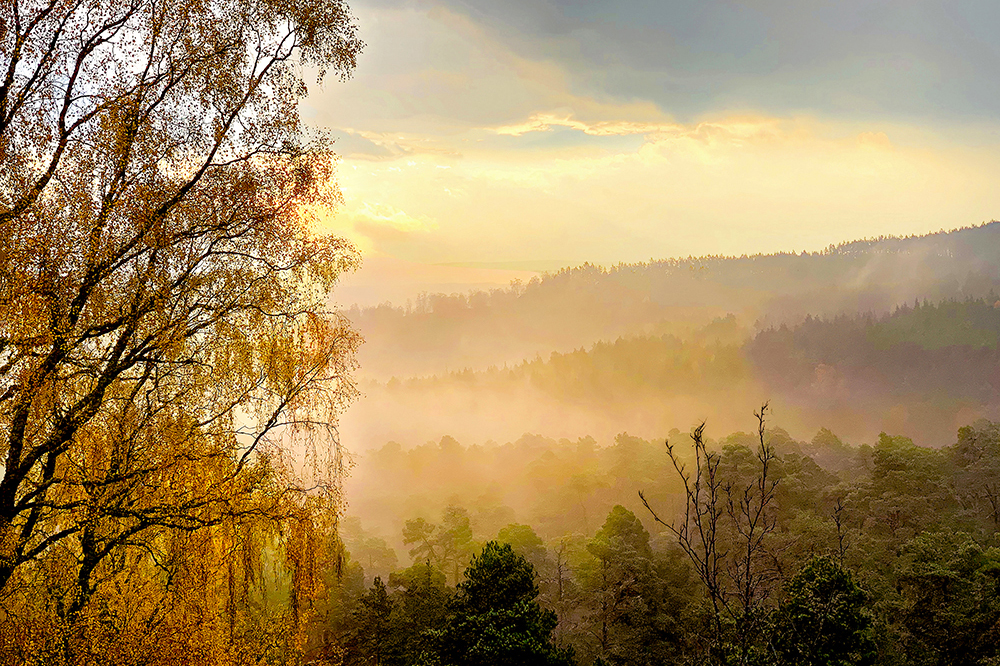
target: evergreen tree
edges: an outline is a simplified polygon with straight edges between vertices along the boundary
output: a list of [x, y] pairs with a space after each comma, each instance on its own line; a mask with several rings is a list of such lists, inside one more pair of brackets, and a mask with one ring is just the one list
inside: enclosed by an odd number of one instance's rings
[[900, 623], [900, 640], [911, 664], [922, 666], [976, 666], [995, 663], [1000, 654], [1000, 548], [984, 548], [966, 533], [923, 533], [905, 545], [897, 569], [897, 585], [902, 598], [901, 607], [895, 608], [894, 619]]
[[393, 604], [380, 577], [375, 577], [372, 587], [360, 599], [354, 614], [356, 623], [356, 633], [353, 644], [360, 663], [378, 666], [386, 662], [385, 658], [394, 634], [390, 621], [393, 608]]
[[397, 610], [392, 619], [394, 641], [401, 646], [399, 660], [391, 663], [411, 665], [436, 662], [441, 628], [445, 623], [449, 595], [444, 573], [434, 567], [429, 561], [423, 564], [416, 564], [401, 572], [390, 575], [390, 586], [398, 589], [395, 606]]
[[508, 545], [492, 541], [487, 543], [480, 555], [474, 556], [453, 602], [448, 623], [441, 636], [441, 663], [450, 666], [491, 666], [497, 664], [517, 666], [569, 665], [573, 663], [571, 652], [554, 646], [551, 635], [557, 621], [554, 612], [541, 609], [536, 600], [538, 593], [532, 566]]
[[604, 524], [586, 547], [594, 559], [584, 572], [584, 596], [590, 600], [589, 633], [596, 638], [594, 653], [597, 659], [610, 664], [634, 665], [667, 663], [674, 658], [681, 641], [681, 633], [678, 622], [683, 603], [678, 590], [667, 590], [666, 579], [675, 577], [672, 570], [678, 564], [654, 553], [650, 544], [650, 536], [634, 513], [619, 505], [611, 510]]
[[872, 620], [866, 611], [867, 595], [853, 580], [850, 574], [830, 557], [823, 556], [810, 559], [787, 585], [787, 598], [774, 614], [773, 643], [780, 664], [794, 664], [802, 666], [851, 666], [874, 663], [875, 652], [870, 629]]

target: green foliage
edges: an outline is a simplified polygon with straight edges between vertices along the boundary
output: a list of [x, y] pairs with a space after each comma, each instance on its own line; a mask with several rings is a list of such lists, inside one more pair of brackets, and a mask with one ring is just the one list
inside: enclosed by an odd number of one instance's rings
[[359, 562], [364, 569], [367, 581], [371, 582], [376, 576], [388, 579], [389, 574], [398, 569], [398, 558], [396, 553], [383, 538], [367, 534], [362, 527], [359, 519], [355, 517], [348, 517], [341, 521], [339, 528], [339, 536], [354, 559]]
[[450, 505], [444, 509], [442, 525], [433, 524], [421, 518], [406, 521], [403, 531], [404, 543], [413, 546], [408, 552], [415, 559], [428, 559], [444, 570], [453, 573], [453, 583], [458, 583], [460, 569], [465, 565], [474, 547], [469, 512], [461, 507]]
[[585, 626], [591, 639], [581, 643], [580, 652], [610, 664], [658, 664], [676, 657], [682, 641], [681, 617], [689, 600], [683, 575], [675, 575], [678, 568], [686, 573], [686, 567], [678, 560], [653, 551], [648, 533], [634, 513], [619, 505], [611, 510], [604, 524], [586, 546], [593, 559], [581, 568], [582, 590], [588, 609]]
[[620, 505], [615, 505], [609, 514], [603, 526], [597, 533], [588, 549], [599, 558], [604, 558], [615, 552], [620, 553], [625, 552], [648, 558], [651, 554], [649, 543], [649, 534], [633, 512]]
[[448, 602], [451, 596], [445, 582], [445, 575], [427, 562], [423, 564], [416, 564], [400, 572], [393, 573], [390, 578], [390, 587], [394, 588], [394, 612], [392, 618], [392, 633], [394, 641], [398, 646], [393, 653], [393, 659], [386, 664], [429, 664], [436, 663], [438, 651], [438, 632], [445, 622]]
[[898, 545], [923, 530], [956, 519], [959, 505], [954, 492], [953, 469], [949, 464], [949, 456], [944, 452], [917, 446], [909, 438], [882, 434], [872, 451], [870, 481], [857, 483], [850, 500], [855, 518], [863, 516], [868, 520], [872, 531], [877, 531], [893, 545]]
[[897, 609], [902, 643], [911, 662], [916, 665], [933, 664], [964, 666], [993, 663], [1000, 654], [1000, 549], [982, 547], [966, 533], [922, 533], [908, 543], [898, 564], [898, 577], [901, 600]]
[[[454, 441], [404, 451], [393, 444], [377, 454], [398, 491], [425, 478], [438, 482], [446, 467], [479, 492], [467, 492], [473, 505], [508, 506], [525, 520], [498, 529], [472, 518], [453, 487], [442, 488], [442, 521], [408, 520], [403, 530], [422, 562], [389, 576], [390, 636], [379, 656], [387, 666], [415, 664], [565, 663], [566, 655], [552, 645], [571, 646], [580, 665], [651, 666], [655, 664], [800, 664], [916, 666], [995, 666], [1000, 635], [1000, 553], [991, 497], [1000, 478], [1000, 425], [982, 421], [959, 430], [956, 445], [937, 450], [920, 447], [906, 437], [883, 434], [869, 446], [852, 447], [824, 428], [810, 441], [798, 441], [780, 428], [763, 431], [770, 451], [768, 479], [778, 482], [765, 513], [773, 529], [753, 555], [749, 613], [738, 590], [746, 565], [732, 560], [745, 545], [727, 505], [740, 517], [747, 487], [754, 507], [761, 464], [751, 448], [759, 437], [741, 433], [705, 445], [718, 460], [719, 554], [726, 553], [717, 575], [725, 608], [714, 608], [686, 554], [668, 532], [650, 535], [651, 515], [631, 511], [628, 495], [645, 482], [669, 516], [682, 515], [682, 497], [663, 465], [663, 446], [624, 433], [604, 448], [588, 437], [573, 443], [529, 435], [512, 444], [465, 447]], [[353, 642], [355, 637], [382, 632], [367, 607], [377, 607], [375, 590], [363, 591], [357, 563], [348, 562], [336, 628], [348, 646], [344, 664], [371, 663], [372, 643]], [[457, 543], [471, 544], [497, 534], [460, 577], [454, 577], [454, 561], [442, 555]], [[503, 486], [486, 487], [477, 470], [512, 469]], [[532, 488], [546, 493], [546, 503], [517, 503], [518, 496]], [[603, 523], [588, 528], [588, 516], [605, 515]]]
[[547, 359], [527, 362], [509, 372], [510, 379], [517, 381], [526, 379], [536, 386], [556, 396], [600, 400], [606, 400], [622, 393], [632, 393], [639, 389], [650, 388], [671, 393], [682, 387], [686, 393], [696, 389], [716, 389], [745, 381], [748, 376], [748, 367], [739, 345], [735, 343], [722, 344], [714, 341], [684, 341], [673, 335], [621, 338], [611, 343], [599, 342], [588, 350], [582, 349], [564, 354], [554, 353]]
[[409, 551], [410, 556], [415, 559], [426, 558], [440, 564], [440, 554], [436, 551], [437, 542], [437, 527], [422, 518], [407, 520], [403, 530], [404, 543], [413, 546]]
[[960, 428], [958, 434], [958, 441], [952, 451], [952, 461], [956, 468], [955, 479], [956, 490], [964, 505], [970, 508], [970, 512], [974, 518], [978, 519], [979, 527], [993, 532], [1000, 531], [1000, 425], [982, 420], [973, 425]]
[[[939, 442], [952, 435], [955, 421], [964, 408], [987, 414], [1000, 397], [1000, 384], [996, 380], [1000, 359], [1000, 309], [995, 292], [965, 296], [912, 307], [904, 305], [890, 312], [888, 303], [882, 315], [862, 314], [825, 319], [808, 317], [796, 325], [764, 329], [742, 347], [751, 368], [749, 375], [765, 382], [772, 395], [781, 396], [792, 404], [827, 410], [829, 422], [841, 427], [857, 427], [858, 422], [868, 425], [864, 430], [905, 429], [926, 443]], [[851, 414], [855, 424], [844, 418], [845, 412]]]
[[994, 308], [995, 299], [985, 299], [969, 300], [947, 300], [914, 308], [902, 307], [897, 315], [877, 322], [867, 330], [867, 335], [875, 347], [884, 350], [903, 344], [909, 344], [924, 349], [938, 349], [955, 346], [975, 348], [984, 347], [996, 348], [998, 343], [997, 332], [1000, 328], [1000, 308]]
[[779, 663], [803, 666], [859, 666], [875, 663], [875, 645], [871, 636], [871, 618], [866, 609], [867, 595], [853, 580], [849, 573], [829, 556], [814, 557], [803, 566], [787, 585], [786, 599], [775, 612], [773, 620], [773, 644]]
[[528, 562], [514, 552], [510, 545], [492, 541], [487, 543], [480, 555], [474, 556], [453, 603], [449, 621], [441, 636], [441, 663], [450, 666], [491, 666], [498, 663], [516, 666], [568, 665], [573, 663], [571, 653], [554, 645], [550, 636], [558, 620], [553, 612], [544, 610], [535, 601], [538, 591], [534, 581], [534, 571]]
[[482, 613], [492, 609], [511, 608], [521, 602], [534, 600], [538, 593], [538, 589], [534, 581], [534, 571], [532, 566], [522, 557], [515, 553], [509, 544], [502, 544], [492, 541], [487, 543], [480, 555], [474, 556], [472, 562], [465, 573], [465, 580], [458, 585], [458, 605], [464, 612]]
[[393, 604], [380, 577], [376, 577], [370, 590], [359, 599], [357, 607], [354, 613], [356, 629], [352, 647], [362, 663], [382, 664], [387, 653], [391, 652], [395, 641], [391, 619]]
[[449, 506], [444, 509], [439, 541], [441, 548], [442, 565], [450, 564], [454, 574], [453, 580], [457, 583], [459, 578], [459, 573], [466, 563], [474, 548], [473, 536], [468, 511], [461, 507]]
[[544, 569], [548, 569], [551, 565], [544, 543], [531, 526], [513, 523], [506, 526], [499, 531], [496, 538], [497, 542], [510, 545], [515, 553], [526, 560], [534, 569], [536, 576], [542, 577]]

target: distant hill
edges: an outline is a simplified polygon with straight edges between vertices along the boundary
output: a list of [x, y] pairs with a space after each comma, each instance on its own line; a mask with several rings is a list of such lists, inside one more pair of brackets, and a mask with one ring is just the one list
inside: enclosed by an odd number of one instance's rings
[[873, 439], [881, 431], [905, 435], [928, 445], [948, 443], [959, 427], [982, 417], [1000, 419], [1000, 297], [991, 292], [985, 298], [910, 303], [881, 315], [866, 313], [823, 318], [809, 316], [797, 325], [770, 326], [747, 337], [733, 316], [722, 318], [683, 338], [671, 334], [625, 337], [564, 353], [556, 352], [504, 368], [459, 372], [369, 386], [368, 392], [379, 413], [368, 414], [385, 429], [368, 442], [372, 446], [391, 439], [420, 442], [447, 432], [467, 439], [511, 437], [511, 432], [536, 431], [567, 437], [608, 437], [625, 429], [652, 438], [674, 427], [684, 430], [703, 418], [722, 430], [733, 428], [761, 401], [769, 399], [785, 427], [807, 433], [827, 426], [856, 443]]
[[355, 308], [347, 312], [367, 340], [360, 357], [363, 376], [382, 380], [515, 363], [554, 351], [564, 352], [623, 336], [687, 335], [717, 318], [733, 313], [749, 331], [798, 322], [808, 315], [826, 318], [861, 313], [883, 314], [904, 303], [985, 297], [991, 290], [1000, 291], [1000, 223], [993, 222], [976, 227], [907, 238], [886, 237], [848, 242], [817, 253], [786, 253], [733, 257], [693, 257], [605, 267], [586, 264], [549, 273], [525, 283], [513, 283], [509, 288], [460, 294], [425, 294], [408, 308], [387, 305], [371, 308]]

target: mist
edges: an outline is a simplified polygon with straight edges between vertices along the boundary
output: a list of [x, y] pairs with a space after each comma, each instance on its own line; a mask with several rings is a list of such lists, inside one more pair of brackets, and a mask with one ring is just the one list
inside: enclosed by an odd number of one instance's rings
[[[493, 541], [511, 543], [535, 568], [542, 605], [557, 615], [555, 639], [588, 664], [614, 648], [592, 642], [600, 586], [592, 576], [609, 530], [624, 529], [641, 537], [658, 559], [659, 573], [693, 595], [670, 603], [698, 605], [697, 570], [686, 565], [685, 534], [673, 525], [707, 500], [691, 494], [695, 478], [729, 500], [726, 544], [744, 538], [739, 517], [758, 505], [766, 514], [773, 566], [795, 568], [826, 552], [866, 573], [876, 558], [894, 561], [888, 550], [865, 552], [862, 543], [906, 550], [925, 528], [993, 535], [990, 500], [995, 475], [978, 470], [992, 455], [1000, 407], [1000, 222], [927, 236], [850, 241], [817, 253], [671, 259], [603, 267], [585, 263], [501, 287], [448, 294], [424, 293], [402, 305], [355, 306], [345, 311], [367, 340], [360, 354], [359, 399], [342, 418], [339, 433], [351, 454], [341, 535], [359, 586], [390, 580], [404, 597], [417, 571], [436, 569], [442, 585], [460, 586], [470, 557]], [[742, 515], [734, 508], [739, 487], [744, 493]], [[581, 595], [564, 597], [566, 584]]]

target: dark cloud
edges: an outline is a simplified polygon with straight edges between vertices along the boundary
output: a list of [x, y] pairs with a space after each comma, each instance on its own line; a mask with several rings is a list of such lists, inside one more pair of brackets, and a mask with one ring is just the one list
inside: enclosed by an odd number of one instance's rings
[[720, 109], [744, 107], [774, 113], [802, 110], [861, 117], [887, 114], [904, 118], [996, 118], [1000, 113], [1000, 45], [995, 36], [1000, 26], [1000, 4], [994, 0], [843, 0], [836, 2], [813, 0], [701, 0], [665, 2], [653, 0], [582, 1], [494, 0], [441, 0], [453, 11], [465, 14], [519, 52], [560, 62], [570, 72], [576, 92], [622, 98], [651, 99], [681, 119]]

